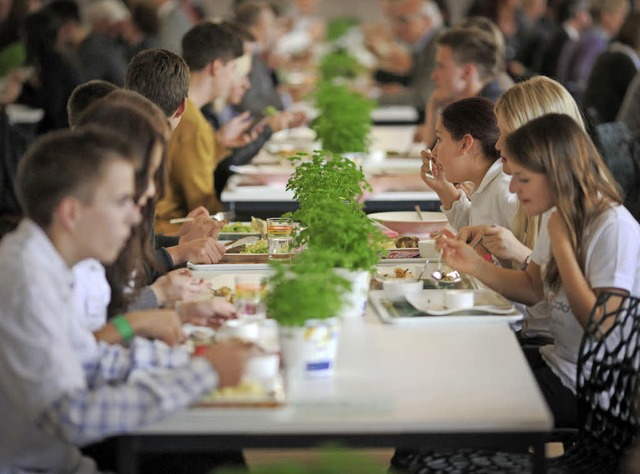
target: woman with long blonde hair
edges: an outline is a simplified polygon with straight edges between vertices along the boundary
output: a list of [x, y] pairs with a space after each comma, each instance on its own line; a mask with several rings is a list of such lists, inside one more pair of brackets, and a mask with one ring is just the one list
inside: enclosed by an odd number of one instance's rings
[[540, 216], [543, 229], [535, 245], [530, 264], [526, 270], [505, 269], [489, 264], [464, 242], [456, 239], [440, 239], [444, 259], [452, 268], [474, 276], [495, 290], [514, 301], [532, 305], [544, 300], [550, 307], [550, 330], [555, 342], [541, 347], [525, 347], [525, 353], [542, 391], [552, 411], [557, 426], [574, 426], [576, 422], [576, 404], [575, 395], [578, 352], [583, 331], [599, 293], [606, 290], [627, 294], [640, 295], [640, 225], [624, 207], [616, 185], [590, 138], [572, 118], [563, 114], [548, 114], [529, 122], [509, 135], [505, 141], [503, 151], [507, 157], [512, 174], [511, 190], [517, 194], [527, 216]]

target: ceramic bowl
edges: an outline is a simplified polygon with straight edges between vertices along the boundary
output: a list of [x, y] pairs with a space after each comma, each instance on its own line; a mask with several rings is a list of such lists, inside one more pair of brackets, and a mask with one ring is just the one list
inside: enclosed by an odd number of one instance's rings
[[448, 223], [446, 216], [442, 213], [438, 212], [421, 212], [423, 221], [419, 219], [417, 213], [413, 211], [401, 211], [397, 212], [382, 212], [369, 214], [369, 217], [380, 222], [385, 226], [401, 234], [407, 234], [424, 236], [428, 236], [430, 233], [440, 231], [446, 227]]

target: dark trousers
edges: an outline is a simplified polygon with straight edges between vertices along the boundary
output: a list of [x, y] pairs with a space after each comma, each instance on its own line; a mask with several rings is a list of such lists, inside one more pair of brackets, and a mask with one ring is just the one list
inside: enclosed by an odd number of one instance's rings
[[549, 407], [554, 417], [554, 424], [556, 428], [577, 428], [577, 401], [576, 397], [572, 391], [563, 385], [559, 377], [554, 374], [548, 364], [543, 360], [538, 347], [524, 346], [523, 350], [532, 371]]
[[[223, 467], [246, 467], [245, 461], [241, 451], [225, 452], [215, 452], [210, 453], [158, 454], [141, 456], [139, 469], [142, 474], [214, 474]], [[98, 466], [99, 470], [117, 472], [116, 459], [116, 444], [114, 439], [107, 440], [87, 446], [82, 449], [83, 454], [93, 459]]]

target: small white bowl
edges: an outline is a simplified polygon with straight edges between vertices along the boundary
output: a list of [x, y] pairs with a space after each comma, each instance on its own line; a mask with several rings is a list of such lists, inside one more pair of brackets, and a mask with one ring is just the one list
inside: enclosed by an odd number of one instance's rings
[[454, 310], [472, 308], [474, 305], [474, 294], [473, 290], [457, 290], [444, 290], [444, 303], [447, 309], [456, 309]]
[[423, 289], [423, 281], [403, 280], [385, 280], [383, 283], [383, 290], [385, 298], [391, 301], [401, 301], [406, 295], [419, 292]]
[[436, 242], [433, 238], [428, 240], [419, 240], [418, 245], [420, 257], [424, 258], [433, 259], [440, 257], [440, 253], [436, 247]]
[[235, 338], [250, 342], [255, 342], [258, 340], [259, 332], [259, 324], [254, 321], [248, 321], [240, 319], [233, 319], [226, 321], [222, 329], [223, 336], [227, 338]]

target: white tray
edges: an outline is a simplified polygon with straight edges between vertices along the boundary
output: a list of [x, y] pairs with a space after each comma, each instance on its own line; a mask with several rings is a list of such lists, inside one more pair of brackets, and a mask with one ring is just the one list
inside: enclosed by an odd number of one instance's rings
[[[445, 311], [443, 306], [444, 290], [424, 290], [414, 296], [419, 299], [430, 300], [429, 303], [418, 304], [421, 308], [417, 308], [408, 301], [391, 302], [386, 299], [381, 291], [371, 291], [369, 299], [374, 309], [382, 321], [389, 324], [422, 324], [445, 318], [452, 318], [459, 322], [474, 321], [502, 321], [510, 323], [520, 321], [524, 316], [512, 305], [508, 312], [505, 306], [500, 305], [491, 308], [486, 305], [481, 305], [473, 308], [456, 311]], [[496, 293], [489, 289], [475, 289], [476, 297], [481, 301], [485, 298], [491, 298], [487, 293]], [[409, 295], [410, 300], [415, 299]]]

